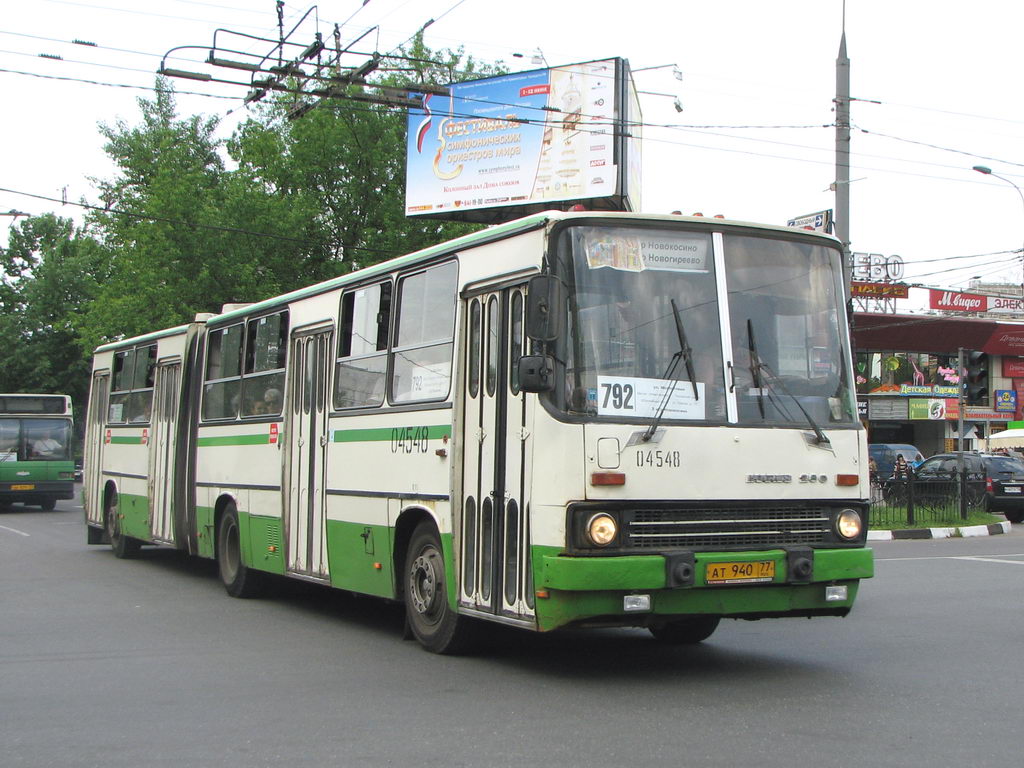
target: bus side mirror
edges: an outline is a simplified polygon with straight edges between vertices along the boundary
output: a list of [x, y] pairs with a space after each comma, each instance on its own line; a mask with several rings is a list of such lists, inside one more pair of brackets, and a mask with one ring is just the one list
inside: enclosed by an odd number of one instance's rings
[[521, 356], [518, 361], [518, 380], [520, 388], [523, 392], [536, 393], [551, 391], [554, 387], [554, 367], [552, 358], [544, 355]]
[[534, 341], [543, 342], [555, 341], [560, 335], [565, 303], [565, 291], [561, 280], [551, 275], [537, 275], [529, 280], [526, 314], [526, 335]]

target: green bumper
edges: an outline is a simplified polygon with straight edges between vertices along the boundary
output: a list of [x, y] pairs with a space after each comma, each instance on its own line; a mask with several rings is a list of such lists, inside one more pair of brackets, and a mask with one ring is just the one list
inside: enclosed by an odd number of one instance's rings
[[[856, 598], [859, 580], [873, 576], [873, 553], [868, 548], [813, 551], [813, 571], [809, 580], [797, 583], [787, 582], [787, 553], [783, 550], [730, 553], [696, 553], [693, 583], [689, 586], [671, 588], [667, 586], [666, 559], [660, 555], [608, 557], [568, 557], [552, 552], [536, 553], [539, 566], [536, 576], [538, 595], [536, 606], [539, 629], [550, 630], [568, 624], [583, 624], [589, 621], [628, 625], [648, 623], [651, 616], [665, 617], [701, 614], [754, 618], [784, 616], [846, 615]], [[742, 563], [768, 560], [775, 562], [773, 581], [755, 584], [709, 585], [706, 579], [708, 565], [715, 563]], [[650, 595], [650, 611], [629, 614], [623, 607], [623, 597], [628, 594]], [[847, 597], [843, 600], [825, 600], [825, 586], [847, 586]]]

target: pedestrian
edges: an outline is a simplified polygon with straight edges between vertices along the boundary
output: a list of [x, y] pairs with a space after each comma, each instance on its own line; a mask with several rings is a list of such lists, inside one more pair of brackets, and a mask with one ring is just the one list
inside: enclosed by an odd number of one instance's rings
[[899, 479], [906, 479], [909, 475], [909, 468], [905, 458], [902, 454], [897, 456], [894, 466], [893, 477]]

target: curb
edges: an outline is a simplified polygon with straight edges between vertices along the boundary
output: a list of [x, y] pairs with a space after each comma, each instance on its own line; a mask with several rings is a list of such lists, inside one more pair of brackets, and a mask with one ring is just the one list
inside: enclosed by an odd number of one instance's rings
[[1008, 534], [1011, 529], [1011, 524], [1008, 520], [994, 524], [960, 527], [948, 527], [913, 529], [868, 531], [867, 541], [881, 541], [915, 539], [936, 539], [956, 537], [972, 537], [1004, 534]]

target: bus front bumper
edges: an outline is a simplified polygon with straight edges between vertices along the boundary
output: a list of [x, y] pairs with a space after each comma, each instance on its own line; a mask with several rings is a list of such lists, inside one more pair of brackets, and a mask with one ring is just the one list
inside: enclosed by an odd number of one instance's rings
[[[858, 590], [859, 580], [873, 576], [873, 552], [867, 548], [798, 550], [802, 559], [810, 555], [811, 569], [794, 569], [795, 552], [782, 549], [750, 552], [689, 552], [680, 559], [691, 565], [689, 578], [677, 585], [671, 573], [674, 555], [636, 555], [597, 557], [576, 557], [545, 553], [538, 557], [536, 614], [539, 630], [549, 630], [568, 625], [601, 625], [644, 626], [678, 617], [702, 614], [748, 619], [793, 616], [844, 616], [850, 611]], [[753, 575], [762, 580], [750, 584], [738, 580], [711, 584], [714, 565], [743, 573], [748, 565], [763, 569]], [[765, 568], [773, 575], [763, 576]]]

